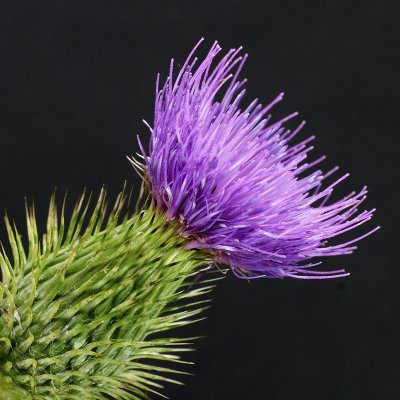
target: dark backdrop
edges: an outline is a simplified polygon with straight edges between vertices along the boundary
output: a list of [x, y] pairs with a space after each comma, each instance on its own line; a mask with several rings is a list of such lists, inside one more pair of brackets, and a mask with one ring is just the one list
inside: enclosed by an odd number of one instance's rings
[[374, 224], [382, 225], [382, 230], [364, 242], [353, 256], [326, 260], [326, 267], [345, 267], [352, 273], [350, 278], [331, 281], [264, 280], [248, 283], [228, 276], [213, 293], [213, 306], [206, 321], [192, 329], [192, 333], [208, 336], [197, 343], [197, 352], [186, 356], [197, 364], [188, 369], [196, 375], [185, 378], [187, 387], [167, 387], [166, 393], [173, 399], [342, 399], [400, 399], [399, 370], [400, 366], [398, 204], [399, 176], [397, 138], [399, 96], [398, 61], [400, 9], [395, 1], [207, 1], [58, 1], [1, 1], [0, 16], [0, 139], [0, 205], [23, 226], [23, 197], [34, 198], [42, 225], [50, 194], [56, 185], [61, 193], [67, 189], [73, 198], [85, 187], [96, 190], [105, 182], [115, 196], [124, 180], [137, 185], [138, 180], [124, 156], [137, 150], [135, 136], [138, 132], [146, 143], [149, 135], [141, 120], [152, 121], [155, 79], [157, 71], [166, 74], [171, 56], [181, 63], [201, 35], [206, 37], [208, 47], [216, 38], [225, 49], [243, 44], [250, 57], [243, 74], [249, 78], [248, 99], [258, 96], [264, 103], [283, 90], [287, 100], [274, 112], [277, 116], [297, 110], [309, 121], [302, 136], [317, 133], [316, 155], [328, 154], [324, 169], [338, 164], [352, 176], [339, 190], [339, 195], [368, 183], [370, 194], [366, 206], [378, 208]]

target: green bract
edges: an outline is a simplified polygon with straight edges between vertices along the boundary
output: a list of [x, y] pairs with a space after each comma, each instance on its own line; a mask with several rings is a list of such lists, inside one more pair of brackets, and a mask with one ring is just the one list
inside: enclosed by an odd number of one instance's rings
[[200, 251], [184, 249], [188, 241], [180, 235], [179, 226], [166, 220], [163, 214], [155, 212], [149, 204], [129, 214], [125, 192], [120, 194], [111, 213], [107, 212], [105, 191], [102, 190], [93, 212], [89, 213], [90, 205], [84, 194], [78, 202], [69, 223], [65, 223], [64, 205], [58, 216], [54, 195], [51, 201], [46, 232], [40, 241], [33, 209], [27, 207], [27, 252], [16, 229], [6, 218], [12, 258], [3, 249], [0, 253], [1, 272], [0, 295], [0, 399], [140, 399], [146, 397], [146, 393], [159, 390], [161, 381], [174, 381], [167, 377], [178, 370], [159, 361], [182, 362], [176, 353], [187, 350], [187, 340], [170, 337], [169, 330], [195, 321], [204, 307], [204, 299], [196, 299], [211, 290], [210, 284], [193, 284], [193, 276], [210, 261], [208, 255]]

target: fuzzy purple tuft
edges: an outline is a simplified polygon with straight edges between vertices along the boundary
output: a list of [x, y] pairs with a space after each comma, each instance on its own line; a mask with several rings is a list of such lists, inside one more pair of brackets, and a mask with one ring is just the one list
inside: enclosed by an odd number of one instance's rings
[[168, 79], [161, 91], [157, 80], [154, 126], [151, 130], [149, 157], [142, 149], [155, 206], [161, 211], [165, 211], [168, 219], [180, 221], [184, 235], [189, 235], [193, 240], [189, 246], [209, 250], [217, 262], [228, 264], [236, 275], [247, 278], [260, 277], [289, 277], [309, 279], [342, 277], [348, 275], [344, 270], [328, 271], [316, 271], [310, 268], [319, 264], [314, 258], [350, 254], [355, 248], [354, 243], [374, 232], [378, 227], [345, 243], [330, 245], [328, 240], [357, 227], [371, 219], [374, 210], [359, 213], [357, 209], [366, 197], [366, 188], [330, 204], [328, 200], [335, 186], [346, 178], [348, 173], [323, 189], [321, 182], [337, 169], [324, 174], [312, 168], [324, 158], [309, 163], [305, 162], [313, 136], [294, 145], [288, 144], [303, 126], [303, 122], [292, 132], [282, 124], [298, 114], [292, 114], [278, 122], [270, 122], [268, 111], [283, 98], [282, 93], [268, 105], [263, 107], [255, 100], [243, 110], [239, 106], [245, 94], [244, 82], [237, 79], [247, 56], [240, 56], [241, 48], [228, 51], [219, 61], [214, 61], [221, 48], [215, 42], [204, 60], [196, 67], [197, 59], [194, 54], [200, 40], [175, 78], [172, 60]]

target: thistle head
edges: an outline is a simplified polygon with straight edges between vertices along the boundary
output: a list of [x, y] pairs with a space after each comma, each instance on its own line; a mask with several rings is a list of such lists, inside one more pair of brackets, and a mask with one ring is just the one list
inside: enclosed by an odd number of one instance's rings
[[265, 107], [255, 100], [245, 107], [240, 106], [245, 93], [245, 80], [240, 80], [239, 75], [247, 56], [241, 56], [241, 48], [231, 50], [217, 60], [221, 47], [215, 42], [202, 62], [194, 57], [195, 47], [177, 74], [172, 60], [167, 80], [161, 89], [157, 78], [154, 124], [151, 130], [149, 156], [142, 150], [155, 207], [182, 225], [182, 234], [192, 237], [191, 247], [206, 249], [212, 253], [215, 261], [229, 265], [235, 274], [248, 278], [255, 277], [330, 278], [348, 275], [342, 270], [322, 272], [310, 268], [318, 264], [315, 257], [350, 254], [355, 248], [354, 243], [376, 230], [356, 236], [353, 240], [338, 244], [330, 244], [329, 240], [366, 222], [371, 218], [374, 210], [358, 212], [358, 207], [366, 197], [366, 188], [331, 203], [329, 199], [335, 187], [349, 175], [343, 175], [329, 184], [324, 180], [337, 169], [324, 173], [315, 167], [324, 157], [311, 162], [307, 161], [313, 137], [294, 143], [294, 138], [304, 125], [303, 122], [292, 132], [284, 127], [284, 123], [298, 114], [294, 113], [279, 121], [272, 122], [269, 113], [272, 107], [282, 99], [282, 93]]

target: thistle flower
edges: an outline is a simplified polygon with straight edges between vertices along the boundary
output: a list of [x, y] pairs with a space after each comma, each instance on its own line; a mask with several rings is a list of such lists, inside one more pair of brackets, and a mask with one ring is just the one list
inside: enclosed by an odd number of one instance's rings
[[240, 56], [241, 48], [228, 51], [219, 62], [214, 61], [222, 48], [215, 42], [204, 60], [196, 67], [197, 59], [193, 55], [199, 43], [191, 53], [175, 78], [172, 59], [168, 79], [161, 90], [157, 79], [155, 114], [148, 158], [141, 145], [153, 197], [157, 210], [166, 211], [168, 219], [180, 221], [183, 234], [193, 238], [189, 247], [206, 249], [212, 253], [214, 261], [228, 264], [234, 273], [241, 277], [250, 278], [255, 277], [334, 278], [348, 275], [342, 270], [323, 272], [309, 269], [318, 263], [311, 260], [317, 257], [351, 254], [356, 247], [354, 243], [371, 234], [376, 228], [349, 241], [338, 244], [329, 244], [329, 240], [361, 225], [371, 219], [374, 210], [358, 213], [357, 209], [366, 197], [366, 188], [330, 204], [328, 200], [336, 186], [349, 175], [343, 175], [323, 189], [323, 183], [336, 169], [326, 173], [314, 168], [324, 157], [307, 163], [307, 155], [312, 148], [309, 144], [313, 136], [292, 146], [291, 141], [303, 127], [304, 121], [292, 132], [284, 127], [284, 123], [298, 114], [294, 113], [276, 122], [271, 122], [269, 112], [274, 105], [281, 101], [283, 93], [264, 108], [256, 99], [243, 109], [239, 107], [245, 93], [243, 87], [246, 81], [237, 78], [248, 55]]
[[83, 195], [67, 223], [64, 208], [58, 213], [54, 197], [50, 203], [46, 232], [40, 237], [33, 208], [27, 207], [26, 244], [9, 218], [5, 220], [11, 253], [0, 247], [0, 399], [42, 400], [63, 399], [142, 399], [159, 390], [163, 381], [177, 382], [164, 376], [179, 371], [159, 364], [164, 361], [181, 362], [176, 353], [188, 349], [185, 340], [171, 336], [170, 330], [196, 321], [204, 308], [202, 296], [211, 290], [210, 279], [196, 282], [198, 272], [214, 262], [227, 264], [240, 278], [266, 277], [329, 278], [347, 275], [344, 271], [320, 272], [312, 270], [314, 257], [348, 254], [353, 251], [355, 242], [372, 233], [375, 229], [340, 245], [329, 245], [327, 241], [368, 221], [374, 211], [356, 212], [365, 197], [366, 189], [330, 204], [329, 199], [334, 187], [348, 175], [343, 176], [322, 190], [322, 182], [333, 172], [309, 171], [322, 159], [306, 164], [310, 138], [290, 147], [289, 142], [301, 130], [302, 124], [292, 133], [282, 125], [294, 115], [272, 124], [267, 115], [272, 106], [281, 100], [281, 95], [264, 108], [254, 100], [243, 112], [238, 106], [244, 95], [243, 84], [237, 77], [247, 56], [239, 57], [240, 49], [229, 51], [214, 68], [213, 62], [220, 49], [215, 43], [203, 62], [195, 69], [194, 49], [174, 80], [172, 62], [169, 76], [162, 90], [157, 87], [155, 118], [148, 158], [143, 151], [145, 165], [132, 161], [150, 187], [152, 201], [138, 202], [139, 207], [131, 212], [124, 190], [119, 196], [112, 211], [108, 213], [105, 192], [101, 192], [93, 210]]

